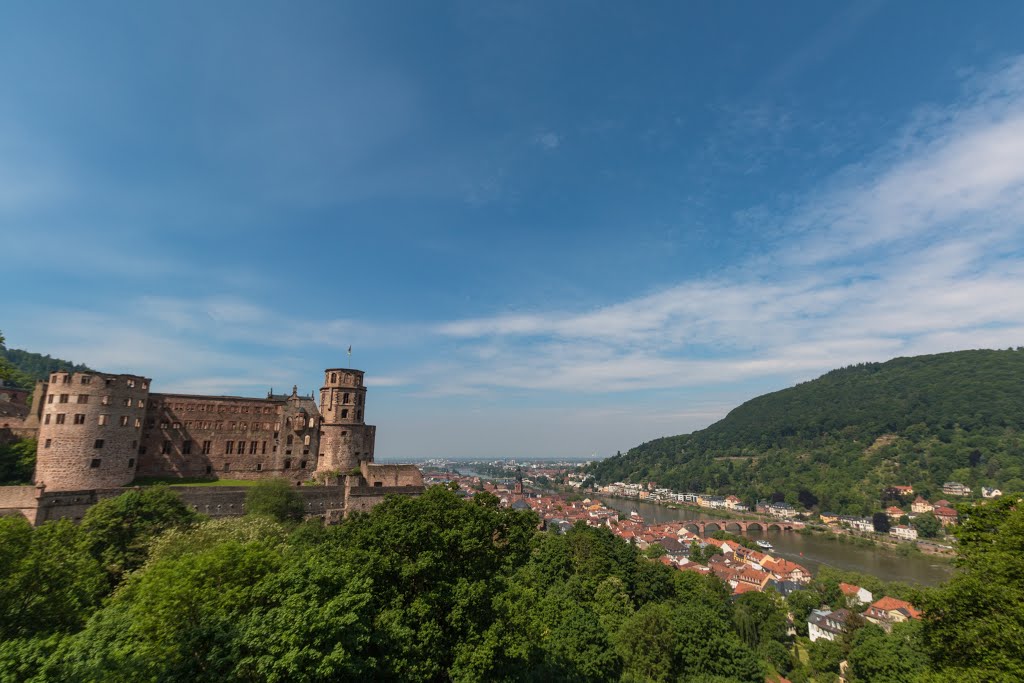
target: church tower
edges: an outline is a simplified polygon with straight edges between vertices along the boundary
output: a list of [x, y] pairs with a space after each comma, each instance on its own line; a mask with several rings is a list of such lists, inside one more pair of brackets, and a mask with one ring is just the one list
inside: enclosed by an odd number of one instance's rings
[[322, 423], [316, 472], [319, 476], [331, 473], [344, 475], [359, 467], [360, 462], [373, 462], [375, 426], [365, 424], [364, 415], [366, 389], [363, 383], [364, 373], [359, 370], [334, 368], [325, 370], [325, 381], [320, 394], [320, 410]]

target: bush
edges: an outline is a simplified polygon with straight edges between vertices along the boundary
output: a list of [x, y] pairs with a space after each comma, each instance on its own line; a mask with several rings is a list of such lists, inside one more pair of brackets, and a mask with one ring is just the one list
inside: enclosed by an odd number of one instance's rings
[[301, 521], [305, 513], [305, 505], [301, 496], [288, 481], [281, 479], [275, 479], [258, 483], [249, 490], [246, 495], [246, 512], [250, 515], [267, 516], [280, 522], [293, 521]]

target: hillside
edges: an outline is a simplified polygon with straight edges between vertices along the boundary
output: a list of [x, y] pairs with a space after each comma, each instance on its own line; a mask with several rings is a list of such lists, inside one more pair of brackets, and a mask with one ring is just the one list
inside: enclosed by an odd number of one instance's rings
[[710, 427], [687, 435], [662, 438], [639, 445], [622, 455], [594, 464], [590, 470], [599, 482], [652, 480], [675, 489], [735, 493], [750, 500], [782, 493], [791, 502], [840, 511], [867, 512], [875, 508], [884, 487], [894, 484], [910, 484], [927, 495], [936, 494], [945, 480], [956, 479], [978, 490], [981, 485], [995, 485], [1005, 490], [1024, 491], [1024, 347], [1016, 350], [963, 351], [857, 365], [831, 371], [820, 378], [750, 400]]
[[91, 371], [87, 366], [47, 355], [16, 349], [6, 349], [2, 333], [0, 333], [0, 378], [10, 382], [15, 385], [30, 389], [37, 379], [46, 379], [50, 373], [59, 370], [84, 371]]

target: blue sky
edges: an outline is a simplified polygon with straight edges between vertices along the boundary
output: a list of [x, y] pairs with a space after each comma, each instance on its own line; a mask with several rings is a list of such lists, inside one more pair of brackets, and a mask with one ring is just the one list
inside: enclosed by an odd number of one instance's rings
[[847, 364], [929, 352], [1024, 345], [1024, 4], [1011, 2], [715, 3], [472, 2], [449, 3], [9, 3], [0, 5], [0, 254], [6, 281], [0, 323], [9, 345], [153, 377], [155, 390], [259, 395], [270, 388], [318, 389], [322, 368], [345, 364], [348, 344], [370, 387], [367, 418], [378, 425], [378, 457], [606, 455], [648, 439], [704, 427], [742, 401]]

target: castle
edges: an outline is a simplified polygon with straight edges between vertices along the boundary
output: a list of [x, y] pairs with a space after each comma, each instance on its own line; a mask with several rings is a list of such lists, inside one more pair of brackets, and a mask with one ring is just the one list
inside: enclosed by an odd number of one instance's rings
[[[16, 428], [18, 435], [35, 435], [38, 441], [34, 487], [0, 487], [0, 512], [17, 510], [37, 523], [57, 517], [79, 518], [83, 509], [97, 500], [118, 493], [138, 479], [254, 479], [285, 478], [298, 484], [311, 514], [334, 517], [371, 507], [386, 493], [415, 495], [423, 491], [422, 475], [414, 465], [381, 465], [374, 463], [375, 426], [364, 423], [366, 390], [363, 371], [344, 368], [325, 369], [319, 404], [293, 387], [291, 395], [268, 393], [267, 398], [151, 393], [151, 379], [137, 375], [94, 372], [55, 372], [36, 384], [30, 411]], [[244, 487], [175, 487], [198, 510], [214, 515], [243, 514]], [[301, 487], [302, 482], [321, 485]]]

